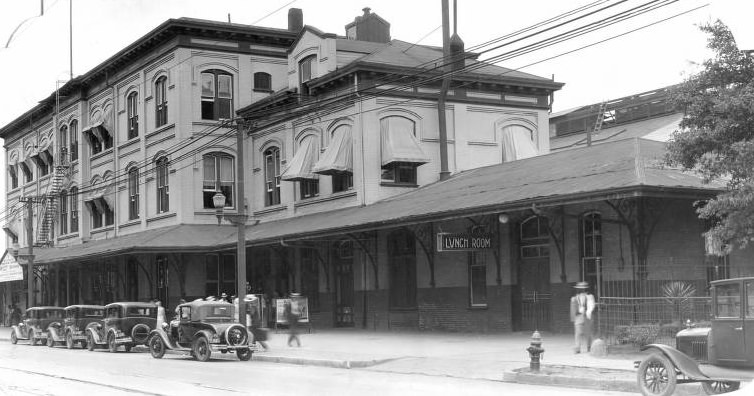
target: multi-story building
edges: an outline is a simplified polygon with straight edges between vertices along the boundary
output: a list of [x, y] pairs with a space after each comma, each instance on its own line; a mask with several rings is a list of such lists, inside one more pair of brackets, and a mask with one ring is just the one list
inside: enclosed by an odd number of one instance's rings
[[[693, 213], [693, 201], [716, 195], [721, 185], [704, 185], [699, 177], [657, 165], [664, 146], [637, 138], [552, 153], [550, 148], [571, 145], [553, 137], [548, 115], [553, 93], [562, 83], [478, 61], [457, 36], [452, 39], [450, 59], [438, 48], [390, 39], [389, 23], [366, 8], [340, 36], [303, 25], [300, 11], [291, 10], [288, 30], [184, 19], [170, 20], [86, 74], [71, 81], [33, 109], [0, 130], [6, 143], [10, 179], [5, 193], [10, 214], [4, 228], [11, 238], [25, 244], [20, 197], [50, 197], [34, 207], [38, 301], [50, 304], [91, 303], [158, 298], [173, 306], [177, 301], [236, 291], [236, 227], [218, 225], [213, 200], [220, 192], [225, 198], [225, 213], [235, 213], [241, 205], [253, 218], [246, 224], [246, 272], [250, 290], [273, 298], [295, 292], [308, 297], [309, 319], [317, 326], [495, 331], [567, 328], [567, 304], [571, 282], [589, 280], [599, 298], [628, 296], [608, 290], [630, 290], [635, 299], [647, 285], [657, 286], [666, 279], [665, 268], [688, 274], [683, 264], [701, 262], [709, 280], [731, 272], [740, 256], [712, 267], [700, 235], [704, 228]], [[239, 193], [236, 166], [239, 153], [243, 153], [244, 191]], [[13, 298], [23, 303], [25, 282], [16, 282]], [[240, 149], [234, 144], [239, 132], [245, 142]], [[573, 131], [556, 134], [564, 139], [581, 139], [567, 134]]]

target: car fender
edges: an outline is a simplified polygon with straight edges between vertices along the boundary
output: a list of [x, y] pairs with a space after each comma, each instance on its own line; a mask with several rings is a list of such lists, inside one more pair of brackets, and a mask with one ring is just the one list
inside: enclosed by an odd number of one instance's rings
[[171, 349], [178, 349], [180, 348], [171, 338], [165, 330], [159, 329], [155, 329], [149, 332], [149, 337], [147, 339], [154, 337], [158, 337], [162, 338], [162, 342], [164, 343], [166, 348]]
[[19, 327], [14, 325], [10, 330], [16, 334], [16, 338], [20, 340], [28, 340], [28, 332], [26, 332], [22, 331]]
[[54, 341], [60, 341], [62, 340], [62, 336], [59, 333], [59, 328], [51, 325], [48, 329]]
[[679, 371], [687, 377], [694, 380], [710, 380], [710, 378], [701, 371], [697, 362], [685, 354], [670, 346], [661, 344], [650, 344], [641, 347], [640, 350], [643, 351], [659, 352], [668, 358], [674, 365], [678, 371]]
[[95, 344], [102, 344], [105, 342], [101, 339], [99, 331], [97, 331], [97, 329], [92, 327], [88, 327], [86, 330], [87, 333], [92, 335], [92, 339], [94, 340]]
[[194, 340], [198, 339], [200, 337], [204, 337], [209, 341], [207, 342], [212, 343], [213, 337], [214, 336], [218, 338], [219, 338], [219, 335], [213, 331], [211, 331], [207, 329], [203, 329], [194, 333]]

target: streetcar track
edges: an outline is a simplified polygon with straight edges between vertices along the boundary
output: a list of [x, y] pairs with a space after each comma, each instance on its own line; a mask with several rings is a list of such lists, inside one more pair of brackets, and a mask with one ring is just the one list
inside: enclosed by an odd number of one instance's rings
[[64, 380], [84, 384], [93, 385], [126, 392], [144, 394], [142, 395], [163, 396], [169, 396], [168, 394], [149, 392], [136, 389], [92, 381], [85, 380], [74, 378], [53, 374], [23, 369], [0, 366], [1, 369], [23, 373], [33, 375], [38, 375], [56, 379]]

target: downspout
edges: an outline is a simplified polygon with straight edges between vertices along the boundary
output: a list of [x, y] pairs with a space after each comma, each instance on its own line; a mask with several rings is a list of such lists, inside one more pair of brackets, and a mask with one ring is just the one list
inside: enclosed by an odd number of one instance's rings
[[365, 170], [365, 161], [364, 140], [365, 138], [363, 116], [363, 101], [358, 91], [358, 74], [354, 71], [354, 91], [359, 108], [358, 115], [359, 121], [361, 160], [361, 187], [360, 202], [360, 206], [365, 206], [366, 198], [365, 200], [366, 193]]
[[437, 105], [438, 106], [440, 153], [440, 180], [445, 180], [449, 178], [450, 174], [448, 170], [448, 153], [446, 109], [446, 98], [449, 87], [451, 66], [449, 60], [450, 53], [449, 36], [449, 7], [448, 0], [442, 0], [442, 18], [443, 64], [444, 62], [443, 71], [444, 75]]

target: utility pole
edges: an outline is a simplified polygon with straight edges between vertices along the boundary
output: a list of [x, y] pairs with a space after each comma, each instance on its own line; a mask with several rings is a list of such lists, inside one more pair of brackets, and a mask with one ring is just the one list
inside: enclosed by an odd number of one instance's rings
[[70, 80], [74, 79], [73, 78], [73, 63], [72, 58], [73, 54], [73, 50], [72, 27], [72, 6], [73, 0], [69, 0], [69, 66]]
[[34, 265], [33, 242], [33, 204], [34, 200], [31, 196], [26, 198], [22, 198], [19, 200], [25, 203], [27, 211], [27, 221], [26, 226], [28, 255], [26, 256], [28, 273], [27, 274], [27, 308], [35, 306], [34, 295]]
[[246, 321], [246, 312], [244, 299], [246, 295], [246, 261], [245, 230], [247, 217], [245, 211], [244, 172], [244, 131], [240, 122], [236, 122], [237, 172], [238, 200], [237, 204], [238, 210], [238, 215], [236, 224], [238, 228], [237, 233], [238, 237], [237, 244], [237, 292], [239, 315], [239, 322], [245, 327], [248, 325]]
[[445, 104], [450, 82], [450, 73], [452, 66], [450, 60], [449, 29], [449, 0], [441, 0], [442, 4], [442, 16], [443, 68], [442, 73], [444, 73], [441, 89], [438, 100], [438, 105], [440, 152], [440, 180], [445, 180], [449, 178], [450, 174], [448, 167], [448, 150], [447, 131], [446, 108]]

